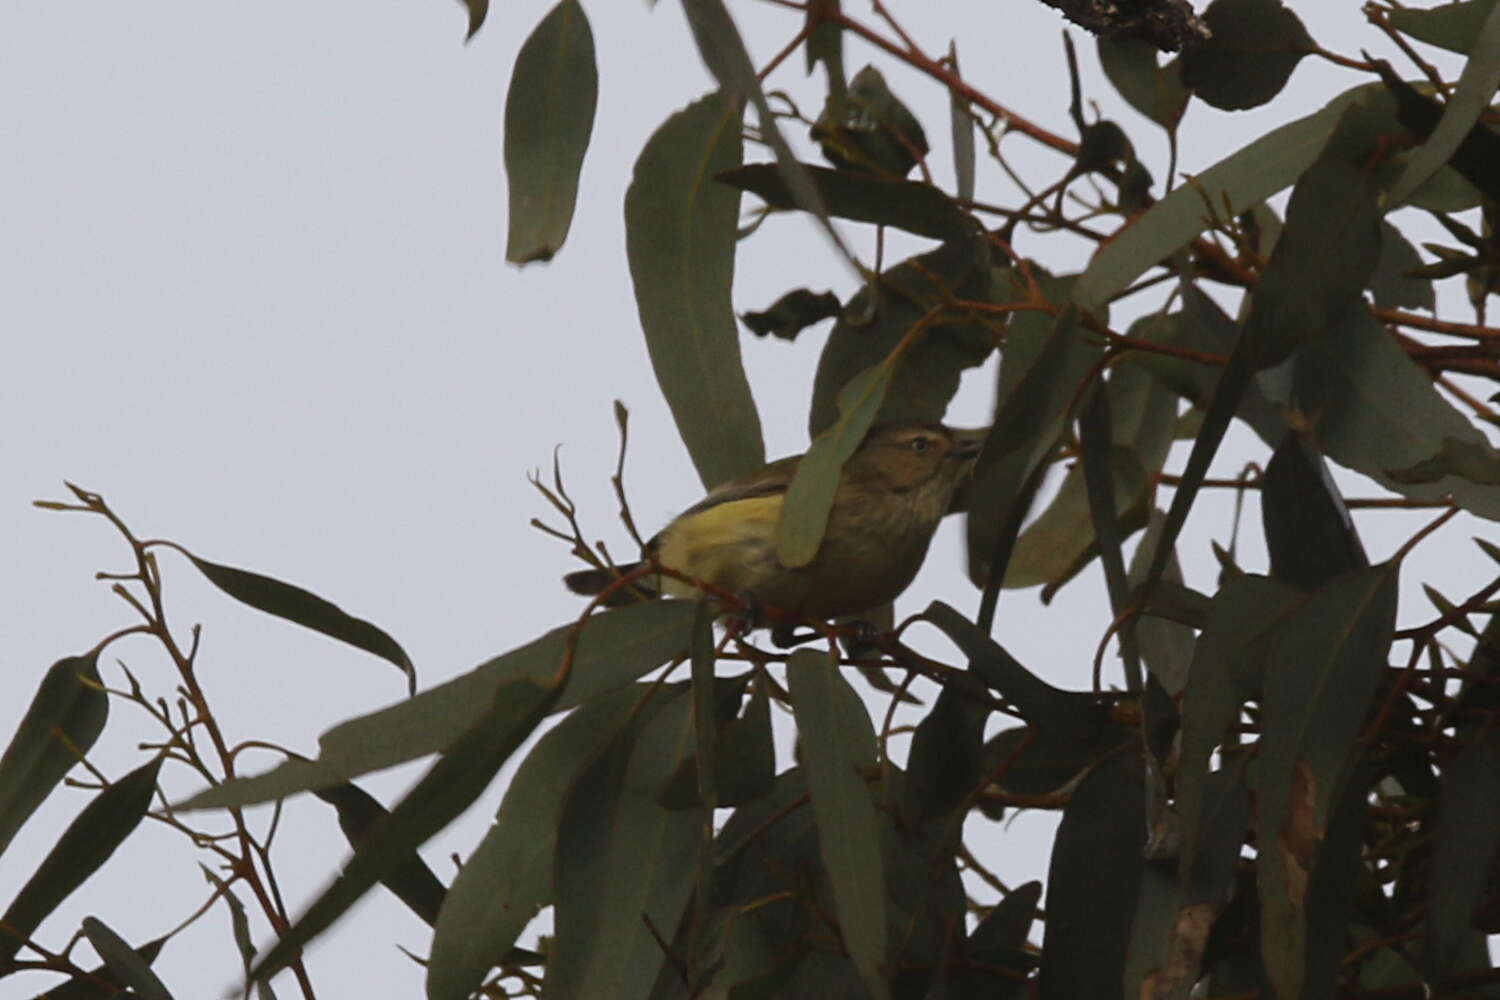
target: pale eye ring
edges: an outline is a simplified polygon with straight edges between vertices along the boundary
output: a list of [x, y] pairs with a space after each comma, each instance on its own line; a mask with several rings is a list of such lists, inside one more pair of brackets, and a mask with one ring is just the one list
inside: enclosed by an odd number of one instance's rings
[[930, 439], [926, 437], [916, 437], [911, 440], [910, 446], [915, 453], [922, 454], [928, 451], [932, 443]]

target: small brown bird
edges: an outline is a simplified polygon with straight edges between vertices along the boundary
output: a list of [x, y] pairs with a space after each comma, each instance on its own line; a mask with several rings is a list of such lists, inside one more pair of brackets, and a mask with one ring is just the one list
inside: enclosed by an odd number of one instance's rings
[[[776, 538], [784, 497], [802, 456], [780, 459], [745, 477], [717, 487], [648, 542], [647, 550], [661, 565], [730, 593], [751, 595], [762, 606], [794, 618], [823, 620], [871, 611], [893, 600], [910, 584], [921, 565], [934, 532], [979, 449], [979, 442], [960, 438], [943, 425], [907, 422], [874, 427], [843, 467], [822, 545], [811, 564], [789, 569], [777, 559]], [[564, 582], [578, 594], [595, 595], [618, 577], [608, 570], [590, 569], [567, 574]], [[641, 581], [659, 594], [688, 597], [697, 595], [691, 586], [670, 576]], [[618, 604], [630, 599], [630, 594], [622, 590]], [[629, 573], [641, 563], [618, 568]]]

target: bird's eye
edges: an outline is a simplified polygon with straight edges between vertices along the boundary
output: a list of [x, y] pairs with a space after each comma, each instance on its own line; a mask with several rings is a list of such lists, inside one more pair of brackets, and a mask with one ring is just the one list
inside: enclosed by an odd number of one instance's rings
[[910, 446], [914, 452], [921, 454], [926, 453], [930, 448], [932, 444], [931, 439], [924, 437], [915, 437], [910, 442]]

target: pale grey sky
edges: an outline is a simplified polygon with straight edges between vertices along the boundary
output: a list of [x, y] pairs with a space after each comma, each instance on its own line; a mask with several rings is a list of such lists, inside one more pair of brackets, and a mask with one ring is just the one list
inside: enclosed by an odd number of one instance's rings
[[[463, 46], [464, 10], [453, 0], [240, 4], [145, 0], [64, 5], [18, 0], [0, 11], [0, 315], [6, 384], [0, 399], [0, 548], [7, 570], [0, 588], [0, 733], [8, 738], [44, 668], [132, 620], [93, 571], [125, 569], [123, 548], [100, 521], [30, 509], [33, 497], [61, 497], [64, 477], [103, 494], [142, 536], [173, 538], [207, 557], [297, 582], [390, 630], [414, 657], [424, 686], [448, 678], [577, 614], [578, 602], [551, 581], [571, 564], [564, 548], [526, 526], [547, 509], [525, 480], [561, 444], [564, 470], [590, 531], [626, 551], [607, 483], [616, 442], [609, 401], [621, 397], [635, 414], [628, 479], [636, 515], [647, 532], [698, 497], [696, 480], [651, 377], [629, 286], [620, 209], [635, 154], [658, 123], [710, 87], [674, 3], [587, 3], [601, 62], [598, 119], [570, 241], [553, 263], [520, 271], [504, 263], [506, 209], [499, 126], [515, 50], [549, 4], [501, 2], [473, 44]], [[178, 630], [204, 622], [200, 675], [231, 738], [267, 738], [310, 753], [324, 728], [402, 696], [402, 678], [382, 662], [232, 604], [167, 555], [167, 593]], [[957, 34], [965, 76], [1017, 112], [1068, 135], [1060, 18], [1035, 2], [939, 5], [903, 0], [890, 4], [932, 53]], [[40, 932], [55, 947], [93, 913], [137, 944], [162, 933], [209, 891], [181, 835], [148, 823]], [[380, 890], [314, 947], [307, 961], [322, 996], [420, 996], [421, 970], [395, 946], [425, 953], [428, 929]], [[1038, 616], [1034, 590], [1002, 599], [999, 637], [1054, 683], [1080, 686], [1108, 617], [1098, 574], [1088, 573]], [[777, 219], [741, 248], [735, 304], [756, 309], [799, 284], [850, 293], [850, 279], [805, 220]], [[1202, 168], [1274, 123], [1303, 115], [1361, 77], [1309, 58], [1270, 107], [1233, 116], [1195, 104], [1182, 128], [1184, 169]], [[802, 450], [811, 368], [823, 336], [816, 330], [795, 346], [744, 340], [771, 455]], [[288, 804], [277, 857], [282, 886], [299, 901], [320, 889], [347, 852], [329, 807], [304, 797]], [[237, 970], [222, 906], [166, 948], [157, 967], [178, 997], [217, 996]], [[0, 864], [0, 896], [7, 901], [86, 797], [62, 791], [32, 819]], [[1430, 609], [1410, 582], [1431, 568], [1463, 588], [1489, 573], [1453, 526], [1413, 560], [1402, 618], [1424, 618]], [[1346, 55], [1380, 43], [1351, 1], [1290, 0], [1317, 40]], [[940, 596], [969, 611], [978, 598], [962, 577], [955, 521], [900, 607], [911, 611]], [[938, 180], [949, 185], [946, 94], [885, 61], [887, 79], [927, 125]], [[1165, 173], [1165, 141], [1104, 84], [1089, 39], [1077, 31], [1089, 96], [1128, 127], [1158, 179]], [[1010, 826], [992, 860], [1008, 879], [1042, 875], [1051, 817], [1025, 814]], [[131, 706], [119, 704], [92, 759], [115, 777], [144, 759], [134, 744], [157, 736]], [[1191, 582], [1212, 589], [1208, 538], [1227, 538], [1229, 504], [1211, 499], [1192, 518], [1181, 549]], [[489, 821], [500, 784], [425, 853], [445, 881]], [[797, 30], [794, 14], [740, 2], [734, 9], [762, 62]], [[1382, 558], [1426, 516], [1359, 516], [1372, 557]], [[969, 377], [949, 419], [970, 426], [987, 420], [992, 368]], [[170, 689], [169, 671], [148, 645], [111, 648], [157, 691]], [[1056, 175], [1061, 161], [1016, 139], [1006, 146], [1036, 176]], [[389, 803], [419, 770], [409, 765], [361, 782]], [[818, 87], [795, 67], [776, 80], [816, 109]], [[0, 998], [33, 996], [48, 979], [22, 975], [0, 982]], [[1240, 550], [1251, 568], [1263, 565], [1253, 503]], [[1227, 471], [1265, 450], [1241, 434], [1219, 465]], [[1057, 240], [1031, 239], [1022, 248], [1066, 269]], [[1010, 197], [997, 171], [980, 162], [980, 194]], [[850, 72], [873, 55], [851, 40]], [[870, 233], [849, 228], [856, 249], [869, 255]], [[169, 788], [191, 790], [183, 771], [167, 771]]]

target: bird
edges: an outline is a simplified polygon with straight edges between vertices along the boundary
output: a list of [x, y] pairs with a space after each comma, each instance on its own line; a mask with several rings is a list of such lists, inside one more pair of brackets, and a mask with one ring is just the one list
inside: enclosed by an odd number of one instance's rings
[[[785, 457], [741, 478], [716, 486], [702, 500], [682, 512], [646, 544], [643, 561], [618, 567], [579, 570], [563, 578], [571, 591], [587, 596], [597, 595], [620, 577], [652, 562], [723, 593], [735, 594], [754, 609], [801, 622], [858, 616], [891, 602], [910, 584], [922, 564], [933, 535], [979, 451], [980, 443], [937, 423], [905, 421], [874, 426], [842, 468], [822, 544], [811, 563], [788, 568], [777, 556], [777, 530], [787, 490], [803, 456]], [[620, 605], [643, 596], [696, 597], [697, 587], [667, 574], [647, 574], [636, 583], [637, 592], [623, 586], [605, 602]]]

